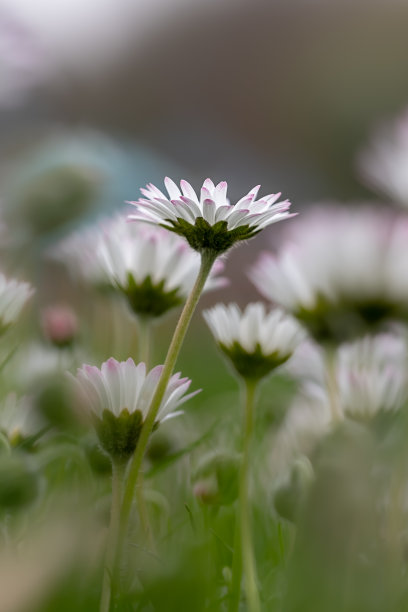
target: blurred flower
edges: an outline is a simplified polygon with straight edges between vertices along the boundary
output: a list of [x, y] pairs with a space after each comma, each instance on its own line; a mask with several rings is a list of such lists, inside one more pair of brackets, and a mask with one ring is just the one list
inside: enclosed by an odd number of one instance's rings
[[296, 320], [277, 309], [267, 312], [264, 305], [260, 303], [249, 304], [242, 313], [235, 303], [227, 305], [220, 304], [204, 312], [204, 317], [220, 347], [230, 360], [239, 374], [245, 378], [252, 379], [260, 379], [289, 359], [295, 349], [303, 339], [304, 334]]
[[46, 338], [53, 344], [58, 347], [65, 347], [71, 345], [78, 331], [78, 321], [74, 312], [70, 307], [61, 305], [63, 306], [51, 306], [43, 310], [41, 319], [43, 331]]
[[287, 309], [306, 325], [313, 336], [318, 340], [333, 340], [340, 341], [366, 332], [391, 319], [406, 318], [408, 299], [407, 251], [408, 219], [402, 218], [392, 221], [390, 217], [370, 209], [351, 211], [337, 209], [327, 210], [319, 207], [300, 221], [291, 235], [291, 239], [278, 254], [264, 253], [250, 271], [250, 278], [265, 297]]
[[[120, 290], [126, 297], [133, 312], [140, 316], [159, 317], [170, 309], [183, 303], [192, 289], [200, 267], [200, 256], [195, 252], [179, 237], [171, 234], [160, 228], [147, 228], [143, 225], [128, 222], [125, 216], [117, 216], [102, 223], [100, 228], [79, 232], [68, 238], [53, 252], [56, 257], [68, 264], [72, 272], [96, 286], [105, 286]], [[224, 268], [223, 262], [216, 261], [204, 290], [211, 290], [225, 285], [227, 279], [217, 276]]]
[[16, 19], [1, 5], [0, 10], [0, 72], [2, 76], [0, 86], [0, 105], [15, 105], [23, 95], [33, 87], [42, 82], [50, 71], [50, 66], [47, 55], [40, 40], [35, 36], [17, 19]]
[[4, 332], [5, 330], [17, 320], [24, 305], [33, 294], [34, 290], [27, 282], [20, 282], [14, 279], [7, 279], [4, 275], [0, 273], [0, 333]]
[[366, 337], [359, 341], [341, 346], [338, 352], [336, 372], [341, 406], [345, 414], [353, 417], [362, 419], [371, 417], [380, 411], [396, 410], [402, 407], [408, 400], [408, 378], [407, 374], [408, 358], [408, 353], [406, 345], [403, 339], [389, 334], [383, 334], [373, 337]]
[[272, 443], [272, 451], [270, 457], [270, 467], [274, 474], [287, 475], [295, 460], [303, 455], [310, 456], [320, 439], [329, 433], [334, 423], [331, 413], [329, 397], [325, 388], [313, 382], [303, 384], [288, 410], [285, 418]]
[[[24, 393], [29, 389], [31, 391], [46, 383], [53, 381], [68, 369], [72, 367], [74, 355], [67, 352], [62, 352], [51, 346], [46, 346], [37, 342], [27, 343], [17, 350], [5, 366], [4, 374], [7, 380], [14, 388], [19, 389]], [[83, 359], [84, 355], [77, 357]], [[74, 362], [78, 363], [77, 358]]]
[[34, 146], [31, 140], [9, 160], [2, 173], [2, 189], [4, 196], [4, 219], [13, 231], [13, 239], [17, 244], [31, 239], [36, 236], [44, 236], [60, 230], [63, 226], [89, 214], [92, 209], [112, 206], [112, 201], [121, 196], [119, 185], [126, 177], [125, 170], [129, 161], [125, 153], [110, 139], [103, 134], [92, 130], [81, 129], [68, 131], [63, 128], [52, 126], [35, 140]]
[[197, 467], [192, 477], [193, 489], [194, 495], [201, 503], [216, 506], [230, 505], [237, 499], [239, 488], [238, 482], [241, 459], [240, 455], [231, 452], [217, 451], [204, 456]]
[[181, 191], [171, 179], [166, 176], [165, 185], [168, 193], [168, 197], [152, 184], [147, 185], [141, 192], [145, 197], [130, 203], [136, 206], [137, 212], [129, 216], [130, 220], [144, 221], [156, 225], [160, 225], [184, 237], [192, 248], [200, 252], [208, 250], [221, 254], [229, 249], [234, 243], [251, 238], [268, 225], [293, 216], [288, 211], [291, 203], [287, 200], [276, 203], [281, 194], [268, 195], [259, 200], [255, 199], [260, 186], [254, 188], [233, 206], [227, 198], [227, 182], [220, 182], [216, 187], [210, 178], [204, 181], [199, 197], [189, 183], [183, 179], [180, 183]]
[[24, 396], [20, 398], [13, 392], [8, 394], [0, 404], [0, 429], [7, 437], [12, 446], [17, 444], [22, 440], [38, 432], [39, 428], [38, 421], [34, 416], [32, 404], [28, 397]]
[[[119, 362], [111, 358], [98, 369], [96, 366], [84, 365], [78, 370], [75, 380], [81, 397], [81, 401], [92, 415], [102, 447], [115, 459], [128, 459], [135, 450], [141, 429], [159, 380], [163, 366], [157, 366], [147, 373], [145, 363], [135, 364], [131, 357], [125, 362]], [[176, 408], [198, 393], [198, 391], [185, 395], [191, 383], [188, 378], [180, 378], [180, 372], [171, 376], [158, 412], [156, 425], [182, 413]]]
[[357, 159], [358, 169], [363, 179], [368, 185], [373, 187], [403, 206], [408, 206], [408, 108], [403, 113], [391, 122], [386, 122], [378, 127], [374, 132], [368, 146], [362, 150]]
[[292, 377], [303, 382], [313, 382], [323, 386], [326, 380], [326, 375], [325, 352], [321, 346], [309, 339], [305, 339], [295, 350], [291, 358], [283, 367], [285, 371]]

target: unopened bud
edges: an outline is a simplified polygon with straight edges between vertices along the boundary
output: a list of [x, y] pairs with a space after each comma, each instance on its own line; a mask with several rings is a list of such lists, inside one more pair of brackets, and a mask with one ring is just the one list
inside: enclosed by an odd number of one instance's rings
[[234, 453], [216, 452], [204, 457], [193, 476], [194, 494], [202, 503], [212, 505], [228, 505], [234, 502], [238, 495], [238, 488], [240, 457]]
[[42, 326], [44, 334], [51, 343], [60, 348], [63, 348], [71, 345], [75, 339], [78, 331], [78, 323], [77, 318], [73, 310], [66, 306], [52, 306], [44, 310], [42, 314]]

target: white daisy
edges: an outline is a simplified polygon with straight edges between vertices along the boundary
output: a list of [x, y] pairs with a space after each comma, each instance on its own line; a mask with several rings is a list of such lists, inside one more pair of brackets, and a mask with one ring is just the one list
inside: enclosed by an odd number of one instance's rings
[[[119, 215], [101, 223], [100, 227], [75, 234], [72, 238], [62, 244], [57, 254], [58, 259], [65, 259], [73, 272], [96, 286], [103, 286], [118, 289], [125, 294], [132, 309], [136, 314], [153, 317], [160, 316], [173, 307], [183, 303], [192, 289], [200, 267], [200, 255], [195, 252], [179, 237], [160, 228], [148, 228], [144, 225], [129, 223], [124, 215]], [[226, 284], [226, 279], [218, 276], [224, 269], [224, 263], [218, 260], [214, 265], [204, 290], [216, 289]]]
[[329, 397], [325, 388], [313, 382], [303, 384], [292, 402], [282, 423], [273, 440], [270, 458], [270, 466], [275, 476], [282, 476], [288, 472], [296, 459], [304, 455], [310, 457], [318, 442], [331, 431], [334, 425], [331, 413]]
[[255, 187], [235, 204], [231, 204], [227, 198], [227, 184], [224, 180], [215, 186], [211, 179], [205, 179], [199, 197], [190, 184], [183, 179], [180, 183], [180, 188], [167, 176], [164, 181], [167, 192], [167, 196], [151, 183], [141, 190], [143, 198], [131, 203], [137, 207], [136, 213], [129, 216], [129, 220], [142, 221], [162, 226], [186, 238], [192, 248], [200, 252], [208, 250], [219, 254], [226, 251], [236, 242], [250, 238], [268, 225], [293, 216], [288, 211], [291, 203], [287, 200], [278, 202], [281, 193], [268, 195], [256, 201], [259, 186]]
[[238, 373], [245, 378], [261, 378], [278, 366], [287, 361], [304, 337], [304, 333], [296, 320], [277, 309], [267, 312], [264, 304], [258, 303], [249, 304], [243, 312], [236, 304], [223, 305], [219, 304], [203, 313], [204, 317], [212, 332], [217, 342], [230, 359]]
[[7, 279], [4, 275], [0, 273], [0, 332], [4, 331], [17, 320], [23, 307], [34, 292], [34, 290], [27, 282], [20, 282], [14, 279]]
[[[163, 366], [157, 366], [148, 372], [143, 362], [136, 365], [131, 358], [122, 363], [111, 358], [99, 367], [83, 364], [74, 378], [83, 403], [95, 418], [96, 428], [102, 445], [107, 452], [115, 457], [127, 458], [134, 452], [143, 423], [146, 416], [162, 372]], [[171, 376], [157, 414], [156, 425], [182, 413], [176, 408], [198, 393], [198, 391], [185, 395], [191, 383], [188, 378], [180, 378], [180, 372]]]
[[359, 341], [343, 345], [338, 352], [336, 362], [336, 372], [340, 404], [345, 414], [358, 418], [371, 417], [380, 411], [397, 410], [408, 402], [408, 379], [407, 375], [408, 355], [406, 345], [403, 339], [389, 334], [381, 334], [374, 337], [366, 337]]
[[39, 429], [38, 422], [34, 415], [31, 403], [28, 398], [24, 396], [19, 399], [15, 393], [11, 391], [0, 404], [0, 431], [6, 434], [12, 444], [18, 443], [21, 440], [36, 433]]
[[394, 220], [390, 216], [371, 209], [348, 211], [344, 209], [325, 209], [318, 207], [298, 223], [288, 242], [278, 254], [263, 253], [250, 272], [250, 277], [262, 295], [293, 313], [308, 326], [310, 332], [319, 339], [347, 339], [388, 319], [407, 316], [408, 275], [404, 275], [404, 269], [408, 267], [406, 241], [408, 234], [408, 219], [402, 218]]
[[401, 115], [392, 121], [383, 123], [375, 130], [367, 147], [358, 156], [357, 163], [360, 174], [365, 182], [380, 192], [390, 197], [396, 202], [408, 207], [408, 108]]

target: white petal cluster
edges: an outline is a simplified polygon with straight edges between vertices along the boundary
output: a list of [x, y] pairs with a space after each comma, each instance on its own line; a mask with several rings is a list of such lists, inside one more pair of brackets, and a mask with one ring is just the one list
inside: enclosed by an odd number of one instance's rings
[[[102, 364], [101, 368], [86, 364], [78, 369], [75, 379], [86, 404], [95, 415], [101, 418], [105, 410], [110, 411], [114, 416], [119, 416], [123, 410], [127, 409], [130, 414], [139, 411], [145, 417], [156, 389], [163, 368], [160, 364], [147, 373], [146, 366], [143, 362], [136, 365], [130, 357], [127, 361], [119, 362], [112, 358]], [[157, 415], [157, 421], [163, 421], [180, 413], [174, 411], [183, 403], [198, 393], [198, 391], [185, 395], [191, 383], [189, 379], [180, 377], [180, 373], [176, 373], [170, 379]]]
[[236, 343], [249, 354], [254, 353], [259, 346], [264, 356], [268, 356], [276, 353], [282, 356], [290, 356], [302, 340], [304, 336], [304, 332], [295, 319], [287, 315], [278, 309], [267, 311], [263, 303], [257, 302], [248, 305], [243, 312], [235, 303], [227, 305], [219, 304], [203, 313], [205, 319], [218, 343], [222, 344], [225, 348], [230, 348]]
[[[200, 265], [200, 256], [188, 246], [183, 239], [160, 228], [146, 228], [146, 226], [128, 222], [126, 216], [119, 216], [103, 225], [97, 251], [97, 255], [103, 268], [111, 282], [123, 287], [126, 286], [128, 273], [132, 274], [137, 283], [141, 283], [149, 276], [155, 285], [163, 282], [165, 291], [177, 290], [185, 299], [190, 292], [196, 279]], [[217, 288], [226, 284], [226, 279], [216, 275], [224, 269], [224, 263], [218, 259], [215, 263], [205, 287], [206, 290]]]
[[12, 440], [18, 437], [26, 437], [35, 433], [39, 427], [36, 418], [34, 417], [31, 403], [28, 398], [24, 396], [20, 398], [13, 391], [4, 398], [0, 405], [0, 431], [4, 432]]
[[344, 413], [356, 417], [368, 417], [372, 416], [381, 410], [395, 410], [402, 407], [408, 400], [408, 379], [407, 375], [408, 355], [406, 345], [403, 339], [389, 334], [382, 334], [372, 337], [366, 337], [359, 341], [344, 345], [338, 350], [336, 369], [338, 388], [340, 403]]
[[283, 367], [285, 371], [290, 376], [302, 383], [311, 383], [321, 387], [325, 385], [327, 376], [325, 358], [325, 351], [320, 345], [307, 338], [298, 346], [291, 358]]
[[20, 282], [14, 279], [7, 279], [4, 275], [0, 273], [0, 329], [6, 328], [17, 320], [24, 305], [32, 295], [34, 291], [32, 287], [27, 282]]
[[263, 253], [250, 272], [250, 278], [263, 296], [291, 311], [302, 309], [313, 310], [321, 297], [331, 303], [336, 303], [343, 299], [360, 300], [384, 300], [404, 303], [408, 297], [408, 276], [404, 274], [408, 267], [407, 256], [408, 220], [404, 218], [394, 219], [371, 208], [364, 208], [358, 211], [318, 207], [300, 220], [290, 238], [278, 254]]
[[326, 390], [318, 384], [308, 382], [303, 385], [290, 406], [282, 424], [274, 438], [270, 458], [271, 469], [278, 474], [283, 473], [292, 466], [294, 460], [303, 455], [309, 456], [319, 441], [330, 432], [334, 424], [330, 409], [330, 403]]
[[[99, 227], [79, 231], [60, 244], [53, 254], [60, 260], [66, 262], [73, 274], [96, 286], [110, 286], [126, 288], [129, 272], [137, 283], [142, 283], [148, 276], [154, 285], [162, 283], [164, 292], [176, 289], [181, 297], [186, 298], [190, 292], [197, 276], [200, 265], [200, 256], [188, 246], [183, 239], [160, 228], [151, 228], [135, 223], [129, 223], [125, 215], [118, 215], [112, 218], [102, 221]], [[224, 263], [217, 259], [204, 290], [216, 289], [226, 284], [226, 279], [217, 276], [224, 268]]]
[[396, 202], [404, 206], [408, 206], [408, 108], [401, 115], [392, 121], [381, 124], [374, 132], [371, 140], [367, 147], [360, 153], [357, 160], [358, 168], [363, 179], [366, 183], [380, 192], [390, 197]]
[[104, 287], [110, 285], [110, 280], [102, 261], [97, 255], [101, 238], [101, 233], [98, 228], [89, 227], [85, 227], [73, 233], [59, 243], [49, 251], [49, 256], [54, 260], [60, 262], [66, 266], [70, 273], [73, 279], [80, 279], [85, 282], [97, 287]]
[[223, 181], [216, 185], [209, 178], [205, 180], [198, 196], [192, 186], [186, 180], [181, 180], [179, 188], [173, 180], [166, 176], [165, 181], [167, 195], [152, 184], [147, 185], [145, 189], [140, 189], [144, 197], [130, 203], [136, 206], [137, 212], [128, 216], [132, 220], [138, 220], [158, 224], [165, 224], [172, 221], [176, 222], [180, 218], [194, 225], [197, 218], [202, 218], [212, 225], [224, 220], [227, 224], [227, 229], [232, 230], [241, 226], [247, 226], [259, 230], [271, 224], [290, 217], [289, 210], [291, 204], [288, 200], [277, 202], [281, 194], [272, 194], [256, 200], [260, 185], [255, 187], [233, 205], [227, 198], [227, 183]]

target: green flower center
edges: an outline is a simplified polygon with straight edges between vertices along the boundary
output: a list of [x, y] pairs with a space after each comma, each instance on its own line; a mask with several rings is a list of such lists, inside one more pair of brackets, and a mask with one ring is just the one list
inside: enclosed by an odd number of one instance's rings
[[332, 342], [337, 343], [352, 339], [369, 332], [377, 331], [381, 324], [390, 319], [406, 318], [407, 312], [405, 312], [395, 304], [380, 297], [357, 300], [350, 298], [342, 298], [336, 303], [331, 302], [327, 298], [320, 296], [313, 308], [299, 308], [293, 315], [307, 327], [310, 334], [319, 342]]
[[140, 284], [136, 282], [130, 271], [127, 276], [127, 286], [121, 288], [127, 299], [132, 310], [136, 315], [148, 317], [160, 317], [171, 309], [184, 303], [184, 297], [179, 294], [179, 287], [169, 291], [164, 288], [165, 284], [164, 280], [154, 284], [149, 274]]
[[118, 417], [108, 410], [104, 410], [101, 419], [94, 414], [95, 425], [96, 431], [103, 449], [111, 456], [113, 460], [126, 461], [132, 456], [136, 448], [142, 427], [143, 423], [143, 417], [141, 411], [137, 410], [130, 414], [128, 409], [124, 408]]
[[284, 363], [289, 359], [290, 353], [282, 355], [278, 350], [268, 355], [263, 353], [258, 342], [255, 349], [252, 353], [247, 352], [236, 340], [232, 346], [228, 347], [221, 343], [220, 346], [223, 351], [231, 361], [236, 371], [244, 378], [248, 380], [259, 380]]
[[170, 220], [168, 222], [171, 226], [164, 224], [162, 226], [171, 231], [185, 238], [193, 249], [199, 252], [206, 251], [212, 251], [218, 254], [222, 254], [231, 248], [234, 243], [251, 238], [261, 231], [256, 228], [245, 225], [229, 230], [228, 229], [227, 221], [223, 220], [211, 225], [202, 217], [198, 217], [194, 225], [181, 218], [177, 218], [177, 222]]

